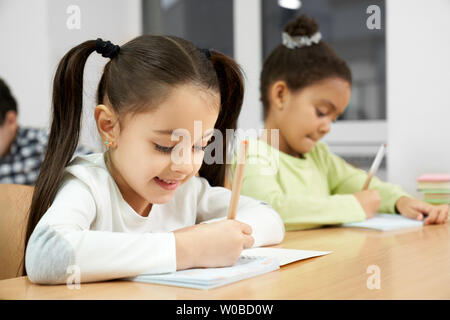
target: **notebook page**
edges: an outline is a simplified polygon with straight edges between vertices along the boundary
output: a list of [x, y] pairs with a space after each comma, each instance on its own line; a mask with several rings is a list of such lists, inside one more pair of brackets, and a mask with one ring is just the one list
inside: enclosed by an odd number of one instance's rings
[[314, 257], [325, 255], [331, 253], [331, 251], [323, 251], [301, 250], [295, 249], [273, 248], [256, 248], [244, 249], [241, 254], [241, 256], [252, 258], [259, 257], [274, 258], [278, 260], [280, 266], [281, 266], [297, 261]]
[[184, 287], [202, 289], [209, 289], [252, 277], [279, 269], [278, 260], [271, 258], [241, 257], [233, 266], [217, 268], [199, 268], [183, 270], [171, 273], [163, 274], [142, 274], [136, 277], [123, 279], [126, 280], [171, 285]]
[[383, 231], [387, 231], [419, 227], [423, 227], [423, 221], [416, 220], [407, 218], [397, 214], [377, 213], [375, 216], [364, 221], [351, 223], [342, 224], [341, 227], [353, 227], [366, 228], [378, 230]]

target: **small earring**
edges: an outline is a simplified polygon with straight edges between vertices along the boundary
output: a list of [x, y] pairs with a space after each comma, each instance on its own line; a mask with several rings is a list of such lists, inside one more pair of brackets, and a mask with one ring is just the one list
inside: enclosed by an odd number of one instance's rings
[[115, 141], [107, 141], [106, 139], [105, 144], [105, 145], [108, 149], [111, 148], [115, 148], [116, 146], [114, 142]]

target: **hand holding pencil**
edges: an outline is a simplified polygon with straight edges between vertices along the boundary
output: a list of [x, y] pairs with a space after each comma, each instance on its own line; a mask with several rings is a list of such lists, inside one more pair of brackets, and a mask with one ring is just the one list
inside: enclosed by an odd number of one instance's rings
[[366, 215], [366, 218], [369, 218], [375, 215], [379, 208], [381, 202], [381, 198], [378, 192], [375, 190], [368, 189], [368, 188], [373, 177], [378, 169], [381, 162], [383, 158], [385, 152], [386, 144], [383, 144], [379, 149], [372, 165], [368, 173], [368, 175], [362, 189], [362, 191], [354, 193], [354, 195], [358, 200]]

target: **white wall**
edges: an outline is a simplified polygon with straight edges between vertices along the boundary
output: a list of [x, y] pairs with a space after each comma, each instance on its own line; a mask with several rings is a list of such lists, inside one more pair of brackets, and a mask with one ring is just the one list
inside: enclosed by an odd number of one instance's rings
[[25, 125], [36, 126], [43, 126], [47, 122], [51, 96], [50, 83], [50, 51], [48, 31], [48, 10], [47, 1], [7, 0], [1, 0], [0, 8], [0, 77], [6, 81], [9, 86], [19, 105], [19, 122]]
[[[0, 75], [10, 86], [19, 104], [19, 120], [22, 125], [38, 127], [48, 127], [50, 116], [52, 79], [58, 63], [64, 54], [73, 47], [87, 40], [95, 39], [99, 37], [120, 45], [141, 34], [142, 17], [141, 0], [97, 0], [93, 1], [85, 0], [41, 0], [37, 1], [21, 0], [1, 0], [0, 5], [0, 39], [1, 43], [0, 58]], [[95, 92], [102, 69], [107, 60], [99, 55], [92, 54], [89, 59], [85, 69], [84, 117], [81, 142], [93, 148], [98, 148], [97, 134], [93, 117], [93, 110], [95, 106]], [[79, 6], [81, 19], [80, 29], [69, 29], [66, 23], [72, 14], [66, 10], [71, 5]]]
[[[123, 44], [142, 33], [142, 12], [140, 0], [93, 0], [47, 0], [50, 2], [49, 9], [51, 19], [48, 19], [51, 51], [50, 62], [50, 68], [53, 75], [62, 56], [73, 47], [87, 40], [101, 38], [119, 45]], [[99, 141], [93, 113], [95, 105], [95, 98], [97, 86], [104, 66], [108, 60], [97, 54], [93, 54], [89, 57], [84, 74], [84, 106], [83, 125], [80, 143], [99, 149], [101, 145]], [[67, 8], [72, 5], [76, 5], [80, 8], [81, 16], [81, 28], [69, 30], [66, 26], [66, 22], [70, 14], [66, 13]]]
[[245, 74], [245, 91], [244, 100], [241, 113], [239, 117], [238, 127], [245, 130], [250, 129], [258, 129], [263, 128], [262, 111], [262, 105], [259, 100], [259, 77], [262, 67], [261, 5], [261, 0], [234, 0], [233, 5], [233, 12], [234, 28], [233, 32], [234, 42], [234, 55], [235, 59], [242, 67]]
[[408, 191], [416, 196], [416, 178], [423, 173], [450, 172], [450, 100], [449, 96], [450, 78], [450, 1], [446, 0], [421, 1], [417, 0], [387, 0], [387, 93], [388, 115], [388, 176], [390, 182], [401, 184]]

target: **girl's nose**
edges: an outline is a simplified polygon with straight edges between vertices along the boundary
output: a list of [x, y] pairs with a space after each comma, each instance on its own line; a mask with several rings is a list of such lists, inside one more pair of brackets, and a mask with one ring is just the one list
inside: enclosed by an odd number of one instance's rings
[[172, 171], [177, 172], [186, 176], [192, 173], [193, 169], [193, 167], [192, 163], [188, 162], [189, 163], [184, 163], [178, 164], [172, 163], [171, 168]]
[[186, 157], [179, 157], [175, 159], [172, 159], [170, 168], [173, 172], [177, 172], [184, 175], [188, 175], [192, 173], [193, 169], [193, 156], [191, 153], [190, 158], [188, 154]]
[[330, 131], [331, 127], [331, 121], [328, 117], [323, 120], [324, 121], [320, 124], [319, 129], [320, 133], [322, 134], [326, 134]]

